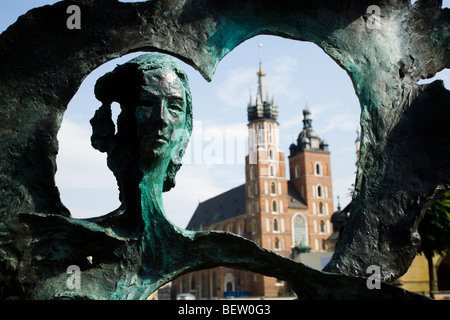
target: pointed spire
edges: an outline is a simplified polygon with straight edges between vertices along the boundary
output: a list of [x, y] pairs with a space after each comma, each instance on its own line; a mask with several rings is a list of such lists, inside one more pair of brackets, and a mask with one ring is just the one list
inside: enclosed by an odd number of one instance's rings
[[303, 111], [304, 118], [303, 121], [304, 125], [303, 129], [306, 130], [304, 129], [312, 128], [312, 121], [311, 112], [308, 106], [308, 97], [305, 97], [305, 107]]
[[264, 78], [266, 74], [263, 70], [262, 65], [262, 45], [261, 43], [259, 44], [260, 50], [260, 55], [259, 72], [257, 73], [258, 77], [258, 85], [256, 101], [256, 105], [263, 105], [266, 100], [267, 102], [267, 98], [265, 84]]
[[259, 70], [257, 73], [258, 78], [256, 94], [255, 104], [249, 104], [247, 109], [248, 115], [248, 120], [251, 122], [255, 120], [264, 119], [276, 120], [278, 116], [278, 106], [276, 106], [274, 97], [271, 102], [269, 100], [269, 96], [266, 89], [264, 76], [265, 78], [266, 74], [263, 70], [262, 63], [262, 44], [259, 44], [260, 52], [260, 57]]

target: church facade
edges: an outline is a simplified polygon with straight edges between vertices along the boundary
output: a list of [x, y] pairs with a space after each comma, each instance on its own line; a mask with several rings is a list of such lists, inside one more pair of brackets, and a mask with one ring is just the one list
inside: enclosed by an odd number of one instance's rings
[[[220, 230], [234, 233], [251, 240], [261, 247], [291, 258], [295, 249], [305, 252], [327, 252], [327, 240], [333, 231], [330, 220], [333, 211], [333, 203], [330, 155], [327, 142], [321, 139], [313, 129], [311, 113], [307, 105], [303, 111], [303, 128], [299, 133], [297, 141], [289, 146], [288, 164], [280, 144], [278, 117], [278, 108], [273, 99], [269, 101], [265, 88], [264, 79], [266, 75], [260, 63], [256, 98], [250, 100], [248, 107], [249, 153], [246, 157], [245, 166], [245, 183], [199, 204], [187, 226], [187, 230]], [[288, 285], [281, 280], [230, 268], [220, 267], [196, 272], [181, 276], [172, 283], [172, 294], [191, 293], [198, 299], [212, 299], [245, 296], [257, 296], [272, 297], [293, 295]]]

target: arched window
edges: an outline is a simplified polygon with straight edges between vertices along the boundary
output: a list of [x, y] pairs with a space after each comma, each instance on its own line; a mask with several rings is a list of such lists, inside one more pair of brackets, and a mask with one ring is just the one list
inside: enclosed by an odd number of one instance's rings
[[325, 224], [323, 220], [321, 220], [320, 223], [320, 232], [323, 233], [325, 232]]
[[258, 146], [259, 145], [263, 144], [263, 129], [261, 124], [258, 124], [257, 131]]
[[280, 248], [279, 243], [279, 239], [277, 238], [275, 238], [274, 245], [275, 250], [279, 250]]
[[294, 171], [294, 176], [295, 178], [299, 178], [300, 176], [300, 167], [297, 165], [296, 164]]
[[254, 218], [252, 221], [252, 233], [255, 234], [257, 233], [257, 228], [256, 221]]
[[317, 188], [317, 197], [322, 198], [323, 196], [323, 190], [321, 185], [318, 185]]
[[231, 273], [227, 273], [224, 278], [224, 285], [225, 291], [234, 291], [235, 289], [235, 282], [234, 275]]
[[184, 293], [185, 291], [185, 277], [181, 277], [180, 282], [180, 293]]
[[295, 244], [299, 244], [303, 241], [307, 242], [306, 234], [307, 236], [306, 223], [305, 219], [302, 215], [298, 214], [294, 216], [293, 221], [293, 230], [294, 242]]
[[269, 152], [269, 156], [270, 160], [274, 160], [274, 154], [272, 149], [270, 149]]
[[273, 141], [273, 135], [272, 124], [269, 124], [269, 143], [272, 143]]
[[211, 278], [211, 296], [213, 297], [217, 297], [217, 276], [215, 272], [213, 272]]
[[278, 220], [276, 219], [274, 219], [273, 226], [273, 230], [274, 232], [278, 232], [279, 231], [278, 228]]
[[201, 291], [200, 289], [201, 293], [201, 298], [205, 298], [207, 297], [206, 282], [206, 278], [205, 273], [202, 273], [201, 276], [201, 287], [200, 285]]
[[196, 283], [194, 274], [191, 274], [190, 285], [190, 289], [191, 291], [195, 291], [196, 289]]
[[277, 212], [277, 202], [274, 200], [272, 203], [272, 210], [273, 212]]
[[315, 171], [316, 175], [322, 175], [322, 170], [321, 165], [318, 161], [315, 166]]
[[323, 205], [323, 204], [321, 201], [319, 204], [319, 214], [324, 214]]
[[270, 176], [275, 176], [275, 170], [273, 165], [272, 164], [269, 168], [270, 174]]
[[271, 185], [271, 193], [274, 194], [276, 193], [276, 186], [275, 182], [272, 182]]

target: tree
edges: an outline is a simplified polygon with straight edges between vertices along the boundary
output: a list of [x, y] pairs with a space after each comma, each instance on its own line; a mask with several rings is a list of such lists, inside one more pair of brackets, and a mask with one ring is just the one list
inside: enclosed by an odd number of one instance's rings
[[419, 249], [419, 253], [423, 253], [428, 261], [430, 284], [430, 296], [434, 298], [433, 292], [438, 290], [438, 284], [437, 273], [433, 261], [434, 254], [438, 254], [442, 255], [450, 249], [450, 191], [447, 191], [428, 208], [419, 226], [419, 233], [421, 237], [421, 245]]

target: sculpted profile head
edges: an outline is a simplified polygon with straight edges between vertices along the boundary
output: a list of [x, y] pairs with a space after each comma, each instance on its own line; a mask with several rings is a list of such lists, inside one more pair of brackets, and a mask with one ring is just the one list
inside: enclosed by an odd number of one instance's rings
[[[102, 105], [91, 120], [93, 131], [91, 139], [92, 145], [100, 151], [108, 153], [108, 166], [117, 178], [122, 199], [125, 188], [132, 188], [132, 184], [139, 182], [145, 174], [155, 170], [162, 170], [161, 174], [164, 175], [163, 190], [168, 192], [175, 184], [175, 176], [181, 165], [181, 159], [192, 131], [192, 100], [187, 75], [174, 58], [160, 54], [145, 54], [116, 67], [113, 71], [105, 75], [98, 80], [95, 87], [95, 95]], [[111, 116], [111, 102], [119, 102], [121, 111], [117, 121], [117, 132]]]

